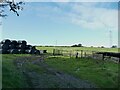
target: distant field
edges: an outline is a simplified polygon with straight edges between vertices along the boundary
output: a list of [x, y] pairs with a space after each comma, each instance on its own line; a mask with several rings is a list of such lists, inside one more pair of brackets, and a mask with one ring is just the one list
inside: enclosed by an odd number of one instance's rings
[[35, 47], [40, 50], [47, 50], [49, 52], [47, 53], [52, 53], [53, 51], [53, 49], [68, 50], [69, 52], [70, 50], [74, 51], [78, 50], [76, 51], [84, 50], [95, 51], [108, 52], [118, 52], [118, 48], [104, 48], [90, 47], [58, 47], [60, 46], [54, 47], [49, 47], [41, 46], [43, 47], [40, 46]]

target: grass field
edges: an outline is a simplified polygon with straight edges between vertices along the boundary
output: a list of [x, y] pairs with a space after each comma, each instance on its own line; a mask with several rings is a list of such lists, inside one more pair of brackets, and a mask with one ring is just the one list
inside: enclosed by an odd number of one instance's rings
[[[85, 58], [80, 58], [76, 59], [72, 57], [73, 58], [62, 56], [54, 56], [47, 54], [46, 53], [44, 63], [48, 65], [49, 67], [61, 72], [66, 73], [75, 77], [78, 78], [91, 82], [97, 86], [101, 88], [114, 88], [118, 87], [118, 64], [111, 61], [93, 60], [95, 59]], [[2, 57], [2, 80], [3, 78], [2, 82], [3, 88], [13, 88], [30, 87], [30, 86], [26, 79], [27, 79], [23, 73], [16, 67], [15, 62], [16, 60], [20, 58], [29, 56], [29, 58], [27, 58], [27, 64], [25, 64], [24, 68], [25, 68], [30, 72], [28, 73], [34, 72], [39, 74], [37, 76], [36, 74], [31, 78], [37, 78], [34, 80], [38, 80], [38, 78], [42, 77], [41, 80], [43, 82], [49, 85], [44, 87], [51, 87], [53, 88], [58, 86], [58, 83], [55, 82], [60, 79], [56, 78], [54, 78], [52, 77], [55, 77], [46, 71], [49, 71], [44, 68], [35, 64], [29, 63], [33, 60], [36, 60], [36, 58], [32, 59], [32, 56], [30, 55], [24, 54], [26, 55], [20, 54], [3, 54]], [[93, 50], [102, 51], [106, 51], [117, 52], [117, 49], [113, 48], [112, 49], [104, 48], [90, 48], [80, 47], [82, 48], [74, 47], [58, 47], [59, 48], [57, 49], [72, 50], [88, 50], [95, 51]], [[57, 47], [37, 47], [37, 49], [44, 50], [48, 50], [48, 53], [52, 53], [53, 49]], [[26, 60], [23, 58], [24, 59], [19, 59], [22, 61]], [[44, 76], [44, 74], [46, 75], [48, 76]], [[49, 79], [52, 78], [53, 78], [54, 79]], [[43, 79], [44, 77], [44, 81]], [[29, 79], [28, 80], [29, 82]], [[51, 83], [48, 83], [49, 82]]]
[[82, 58], [82, 59], [80, 58], [78, 59], [66, 57], [51, 57], [47, 58], [45, 62], [52, 67], [62, 71], [66, 73], [68, 73], [79, 78], [81, 78], [92, 82], [98, 86], [98, 87], [107, 88], [113, 88], [117, 87], [118, 83], [118, 64], [112, 63], [114, 62], [105, 61], [89, 59]]
[[71, 51], [69, 50], [76, 51], [77, 50], [78, 51], [82, 50], [95, 51], [108, 52], [118, 52], [118, 48], [105, 48], [91, 47], [58, 47], [60, 46], [54, 47], [47, 47], [41, 46], [43, 47], [37, 46], [36, 48], [40, 50], [47, 50], [49, 52], [47, 53], [52, 53], [53, 51], [53, 49], [57, 49]]
[[19, 55], [5, 54], [7, 55], [3, 55], [2, 58], [2, 87], [5, 88], [16, 88], [27, 87], [28, 86], [25, 80], [25, 78], [22, 73], [23, 72], [20, 72], [17, 68], [14, 63], [14, 60], [18, 57], [27, 56], [25, 55]]

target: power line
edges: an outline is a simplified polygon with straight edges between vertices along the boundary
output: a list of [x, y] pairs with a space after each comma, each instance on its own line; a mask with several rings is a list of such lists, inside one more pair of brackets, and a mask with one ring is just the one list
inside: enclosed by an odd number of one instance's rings
[[109, 42], [110, 45], [108, 46], [112, 47], [112, 31], [110, 29], [109, 33], [110, 43]]
[[111, 27], [106, 24], [102, 22], [101, 22], [109, 31], [109, 47], [112, 47], [112, 31], [108, 29], [113, 28]]

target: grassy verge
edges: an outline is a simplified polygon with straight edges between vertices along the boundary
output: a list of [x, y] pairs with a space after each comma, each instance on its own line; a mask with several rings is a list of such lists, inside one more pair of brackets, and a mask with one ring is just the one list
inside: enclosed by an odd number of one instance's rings
[[84, 59], [86, 58], [79, 59], [64, 57], [50, 57], [46, 59], [45, 62], [50, 66], [57, 69], [58, 70], [60, 70], [66, 73], [68, 73], [79, 78], [80, 78], [90, 81], [94, 83], [99, 87], [104, 88], [116, 88], [118, 84], [118, 64], [116, 64], [112, 62], [108, 61], [109, 62], [105, 61], [98, 60], [88, 59]]
[[17, 55], [7, 54], [5, 55], [6, 54], [2, 55], [2, 87], [5, 88], [16, 88], [27, 87], [27, 82], [26, 84], [25, 78], [22, 73], [22, 72], [19, 71], [14, 64], [14, 60], [18, 57], [23, 56], [27, 56], [25, 55]]

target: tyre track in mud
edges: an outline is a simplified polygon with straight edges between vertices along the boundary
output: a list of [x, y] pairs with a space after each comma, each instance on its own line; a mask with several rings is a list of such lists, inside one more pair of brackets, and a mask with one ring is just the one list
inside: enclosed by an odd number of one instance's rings
[[[54, 69], [54, 68], [49, 67], [45, 62], [44, 64], [44, 57], [40, 56], [36, 57], [38, 56], [30, 56], [28, 57], [21, 57], [17, 58], [14, 62], [16, 66], [18, 69], [19, 70], [21, 71], [26, 78], [27, 83], [29, 84], [30, 88], [98, 88], [95, 85], [85, 80], [79, 79], [75, 77], [70, 75]], [[32, 65], [36, 65], [43, 68], [45, 71], [45, 72], [41, 74], [34, 71], [29, 70], [24, 67], [28, 62], [32, 64]]]

